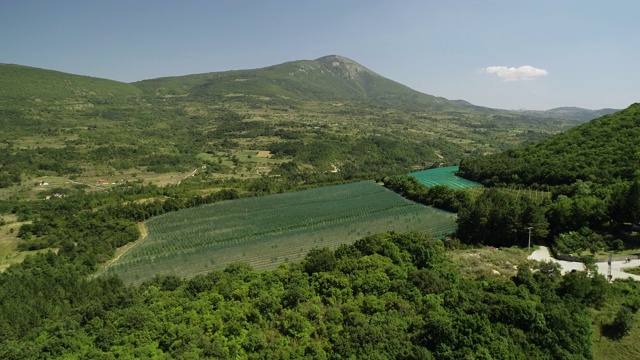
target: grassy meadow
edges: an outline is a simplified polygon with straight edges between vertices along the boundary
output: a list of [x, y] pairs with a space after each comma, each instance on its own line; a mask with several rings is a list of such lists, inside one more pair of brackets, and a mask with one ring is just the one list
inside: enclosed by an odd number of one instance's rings
[[18, 222], [16, 216], [12, 215], [4, 215], [0, 217], [0, 224], [5, 224], [0, 226], [0, 273], [11, 265], [22, 262], [27, 256], [42, 252], [52, 251], [56, 252], [58, 249], [43, 249], [31, 251], [18, 251], [18, 245], [21, 240], [17, 235], [20, 227], [25, 222]]

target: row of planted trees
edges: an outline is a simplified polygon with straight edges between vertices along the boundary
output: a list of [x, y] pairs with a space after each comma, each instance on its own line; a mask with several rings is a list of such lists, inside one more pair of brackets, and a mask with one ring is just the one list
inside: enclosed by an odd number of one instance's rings
[[529, 196], [514, 196], [512, 192], [494, 188], [487, 188], [475, 197], [465, 190], [456, 190], [441, 186], [427, 188], [418, 182], [415, 178], [407, 176], [398, 176], [383, 179], [385, 186], [415, 201], [458, 213], [458, 228], [457, 237], [463, 242], [498, 246], [527, 245], [529, 240], [529, 228], [531, 228], [531, 237], [534, 241], [545, 240], [555, 246], [557, 251], [568, 254], [589, 250], [593, 253], [602, 250], [622, 250], [626, 245], [614, 234], [621, 224], [628, 222], [637, 222], [640, 218], [640, 185], [638, 181], [630, 182], [619, 182], [605, 188], [594, 183], [578, 181], [572, 184], [555, 188], [550, 197], [543, 197], [541, 201], [533, 201]]
[[428, 188], [419, 183], [415, 178], [408, 176], [384, 178], [385, 186], [413, 200], [432, 206], [458, 213], [458, 226], [457, 237], [467, 243], [474, 243], [496, 246], [526, 245], [528, 240], [528, 227], [532, 227], [532, 235], [537, 238], [544, 237], [548, 234], [549, 225], [545, 217], [544, 206], [533, 201], [528, 196], [514, 196], [508, 193], [495, 189], [487, 189], [474, 199], [468, 191], [450, 189], [445, 186], [436, 186]]

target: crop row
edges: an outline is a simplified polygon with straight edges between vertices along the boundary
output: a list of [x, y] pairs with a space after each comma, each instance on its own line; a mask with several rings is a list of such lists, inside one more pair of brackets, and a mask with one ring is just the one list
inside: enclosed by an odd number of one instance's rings
[[237, 200], [190, 209], [160, 216], [149, 221], [149, 237], [109, 267], [107, 271], [121, 276], [126, 283], [139, 282], [159, 274], [189, 277], [239, 261], [246, 262], [257, 269], [271, 269], [284, 262], [300, 261], [311, 249], [318, 247], [334, 248], [372, 234], [388, 231], [422, 231], [441, 237], [456, 230], [455, 218], [453, 214], [410, 202], [372, 182], [363, 182], [295, 193]]
[[417, 179], [419, 182], [428, 187], [439, 185], [444, 185], [454, 189], [460, 189], [472, 187], [478, 187], [482, 186], [481, 184], [459, 177], [455, 175], [458, 169], [457, 165], [452, 167], [436, 168], [410, 173], [409, 175]]

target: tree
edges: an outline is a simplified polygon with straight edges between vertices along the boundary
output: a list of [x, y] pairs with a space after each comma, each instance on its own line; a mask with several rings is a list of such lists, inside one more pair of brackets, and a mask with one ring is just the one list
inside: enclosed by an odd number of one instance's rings
[[594, 257], [592, 256], [582, 256], [580, 259], [582, 262], [585, 268], [585, 270], [589, 276], [592, 276], [598, 272], [598, 268]]
[[602, 236], [599, 234], [586, 227], [582, 227], [579, 231], [570, 231], [567, 233], [560, 234], [553, 239], [557, 250], [558, 251], [564, 254], [580, 254], [582, 251], [589, 250], [593, 255], [606, 247]]
[[306, 272], [310, 275], [317, 272], [331, 271], [336, 266], [337, 262], [335, 256], [333, 252], [327, 248], [321, 249], [312, 249], [307, 255], [303, 263], [304, 268]]
[[527, 197], [517, 198], [493, 188], [484, 191], [471, 205], [462, 209], [458, 214], [458, 235], [461, 240], [470, 243], [481, 243], [486, 245], [501, 246], [521, 245], [526, 247], [528, 236], [527, 227], [532, 226], [535, 230], [534, 234], [541, 238], [547, 235], [547, 223], [544, 217], [542, 209]]
[[606, 336], [610, 338], [615, 340], [619, 340], [626, 336], [630, 333], [633, 326], [634, 320], [633, 314], [629, 308], [622, 306], [618, 311], [614, 319], [611, 323], [603, 325], [601, 329], [602, 333]]
[[630, 222], [635, 223], [640, 222], [640, 183], [638, 179], [635, 179], [632, 183], [627, 193], [625, 205], [625, 210], [629, 217]]
[[530, 293], [537, 293], [537, 284], [530, 267], [528, 264], [520, 264], [518, 267], [516, 276], [512, 279], [515, 284], [519, 286], [524, 285], [528, 289]]
[[554, 240], [556, 247], [557, 251], [563, 254], [570, 254], [579, 253], [588, 248], [587, 238], [579, 232], [573, 231], [569, 231], [571, 232], [559, 234]]
[[527, 196], [525, 196], [520, 199], [521, 205], [521, 209], [520, 222], [524, 228], [532, 227], [532, 237], [540, 239], [546, 238], [549, 233], [549, 224], [545, 216], [545, 212], [543, 208], [535, 203]]

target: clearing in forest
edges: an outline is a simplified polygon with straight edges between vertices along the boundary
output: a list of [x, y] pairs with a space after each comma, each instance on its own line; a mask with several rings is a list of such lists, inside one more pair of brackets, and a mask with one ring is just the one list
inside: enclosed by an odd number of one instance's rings
[[481, 187], [481, 183], [474, 182], [455, 175], [459, 168], [458, 166], [451, 166], [449, 167], [435, 168], [411, 173], [408, 175], [417, 179], [421, 183], [427, 187], [431, 187], [439, 185], [444, 185], [453, 189], [461, 189], [471, 187]]
[[245, 262], [259, 270], [273, 269], [283, 262], [296, 262], [302, 260], [311, 249], [325, 247], [333, 249], [366, 236], [387, 231], [405, 232], [418, 231], [431, 234], [438, 239], [456, 231], [455, 214], [443, 211], [409, 201], [371, 181], [287, 193], [219, 202], [169, 213], [150, 219], [147, 223], [149, 234], [145, 239], [104, 269], [99, 274], [117, 274], [127, 283], [138, 283], [152, 278], [156, 275], [174, 275], [182, 277], [190, 277], [224, 267], [233, 262]]

